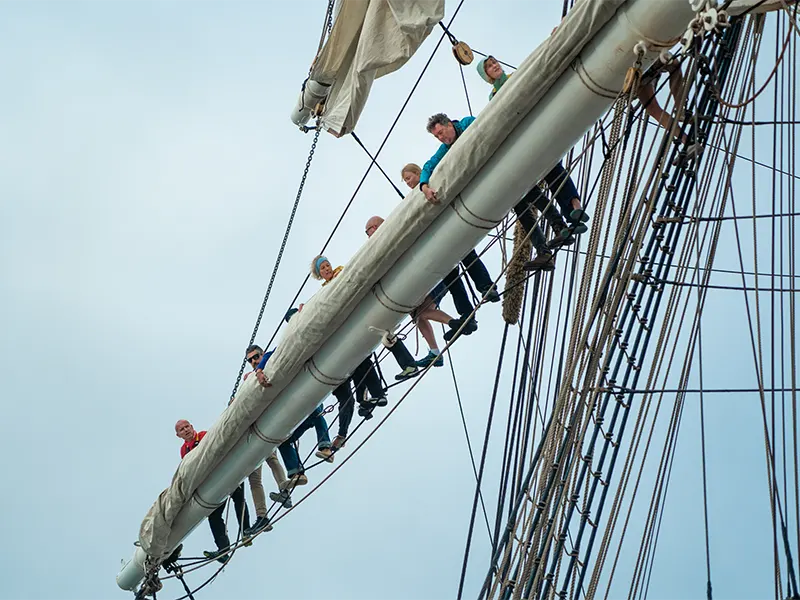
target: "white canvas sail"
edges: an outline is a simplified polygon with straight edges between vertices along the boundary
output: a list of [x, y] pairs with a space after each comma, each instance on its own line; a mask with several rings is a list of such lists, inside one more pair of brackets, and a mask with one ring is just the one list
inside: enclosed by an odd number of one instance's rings
[[330, 36], [315, 60], [307, 87], [314, 93], [301, 96], [300, 103], [302, 117], [292, 119], [298, 124], [307, 121], [311, 109], [327, 94], [323, 116], [323, 127], [337, 137], [352, 132], [365, 105], [374, 80], [397, 70], [411, 58], [444, 15], [444, 0], [341, 0]]

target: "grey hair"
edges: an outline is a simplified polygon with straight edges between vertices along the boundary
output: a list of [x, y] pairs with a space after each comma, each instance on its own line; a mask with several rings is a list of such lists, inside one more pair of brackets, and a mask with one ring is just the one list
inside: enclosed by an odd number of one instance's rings
[[253, 344], [249, 346], [248, 347], [245, 354], [245, 357], [248, 353], [249, 354], [254, 351], [257, 351], [263, 354], [263, 350], [259, 345]]
[[432, 133], [433, 129], [436, 125], [448, 126], [452, 123], [451, 119], [444, 113], [437, 113], [430, 117], [428, 120], [426, 128], [427, 132]]

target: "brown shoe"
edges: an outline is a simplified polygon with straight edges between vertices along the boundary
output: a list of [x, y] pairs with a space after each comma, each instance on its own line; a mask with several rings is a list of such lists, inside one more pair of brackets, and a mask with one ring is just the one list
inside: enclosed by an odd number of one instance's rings
[[541, 249], [543, 250], [538, 251], [535, 259], [525, 262], [522, 268], [525, 271], [553, 271], [555, 267], [553, 255], [549, 250]]
[[337, 435], [334, 439], [331, 446], [332, 450], [337, 451], [345, 446], [346, 440], [345, 436]]

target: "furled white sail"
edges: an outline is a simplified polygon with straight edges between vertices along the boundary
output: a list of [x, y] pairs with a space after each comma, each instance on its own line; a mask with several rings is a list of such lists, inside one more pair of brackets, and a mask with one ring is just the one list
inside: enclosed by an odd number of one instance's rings
[[317, 104], [327, 95], [322, 121], [324, 128], [338, 137], [352, 132], [365, 105], [374, 80], [397, 70], [411, 58], [444, 15], [444, 0], [342, 0], [330, 35], [314, 62], [310, 76], [293, 117], [296, 124], [304, 124]]

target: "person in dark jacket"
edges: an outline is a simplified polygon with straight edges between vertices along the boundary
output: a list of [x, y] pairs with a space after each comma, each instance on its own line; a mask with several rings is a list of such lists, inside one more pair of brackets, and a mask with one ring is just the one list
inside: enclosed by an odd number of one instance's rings
[[[573, 234], [581, 234], [586, 232], [588, 228], [585, 223], [590, 219], [581, 206], [580, 196], [574, 183], [560, 161], [546, 175], [543, 180], [558, 204], [563, 218], [559, 218], [559, 224], [555, 225], [551, 222], [557, 239], [550, 243], [552, 248], [566, 243]], [[505, 73], [502, 66], [493, 56], [489, 56], [477, 63], [477, 70], [482, 79], [493, 86], [489, 96], [490, 100], [495, 96], [511, 76]], [[523, 199], [541, 210], [549, 204], [538, 185], [533, 187]], [[563, 227], [564, 218], [570, 227]]]

